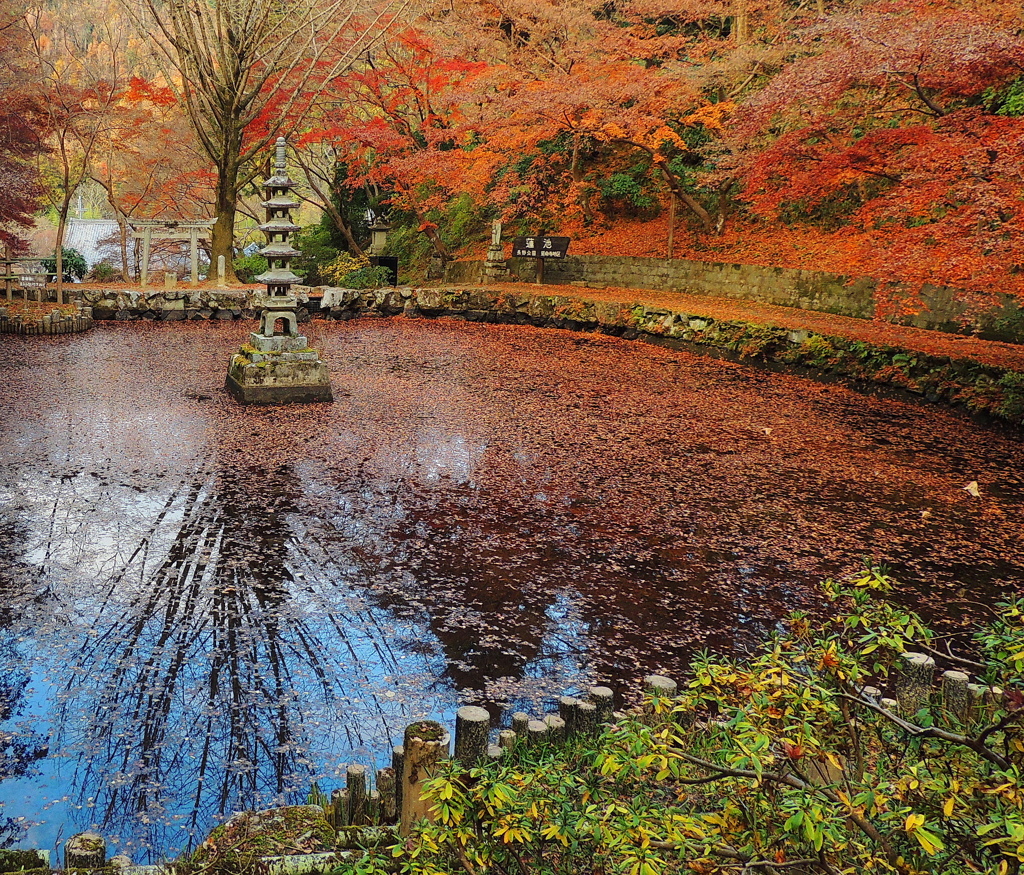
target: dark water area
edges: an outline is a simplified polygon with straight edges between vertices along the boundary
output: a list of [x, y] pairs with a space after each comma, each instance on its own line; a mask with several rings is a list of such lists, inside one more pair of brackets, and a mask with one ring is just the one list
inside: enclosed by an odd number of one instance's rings
[[[522, 328], [396, 319], [304, 327], [332, 370], [335, 404], [242, 409], [221, 390], [229, 358], [251, 325], [106, 325], [78, 338], [6, 339], [0, 348], [0, 713], [6, 775], [0, 782], [0, 840], [45, 848], [93, 826], [140, 862], [194, 845], [215, 821], [236, 810], [302, 800], [314, 780], [327, 791], [341, 784], [346, 762], [380, 760], [412, 718], [448, 719], [461, 703], [540, 710], [557, 695], [601, 680], [628, 697], [651, 671], [680, 677], [695, 650], [746, 651], [792, 610], [821, 610], [816, 581], [858, 568], [864, 556], [887, 563], [904, 584], [899, 597], [953, 631], [972, 622], [1000, 595], [1024, 589], [1024, 454], [1020, 435], [979, 425], [950, 410], [861, 396], [841, 388], [601, 336]], [[980, 499], [963, 489], [976, 480]]]

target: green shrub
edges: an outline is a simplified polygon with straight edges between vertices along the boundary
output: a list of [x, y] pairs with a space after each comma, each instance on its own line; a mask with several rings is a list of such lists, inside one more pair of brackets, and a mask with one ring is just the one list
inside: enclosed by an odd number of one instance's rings
[[390, 284], [390, 272], [387, 267], [369, 265], [352, 271], [344, 276], [340, 284], [343, 288], [358, 289], [379, 288]]
[[240, 282], [248, 284], [256, 282], [256, 277], [268, 270], [268, 263], [266, 258], [258, 254], [244, 255], [233, 260], [233, 267], [237, 278]]
[[[84, 257], [77, 249], [62, 246], [62, 269], [64, 282], [84, 278], [88, 269], [87, 263]], [[56, 275], [56, 255], [49, 258], [42, 259], [42, 264], [47, 274]]]
[[96, 282], [103, 283], [111, 282], [120, 277], [119, 273], [113, 266], [106, 262], [100, 262], [93, 267], [88, 276]]
[[[493, 873], [641, 875], [752, 873], [950, 875], [1018, 873], [1024, 856], [1024, 597], [996, 607], [996, 619], [974, 636], [972, 656], [945, 658], [919, 617], [889, 600], [892, 580], [871, 567], [842, 582], [827, 581], [823, 587], [837, 617], [819, 622], [798, 613], [753, 656], [738, 661], [702, 655], [680, 697], [648, 700], [647, 709], [617, 723], [592, 742], [577, 740], [565, 749], [518, 747], [507, 760], [465, 772], [452, 763], [428, 785], [437, 822], [419, 825], [411, 838], [383, 851], [370, 853], [347, 871], [376, 875], [397, 869], [406, 874]], [[864, 690], [867, 683], [899, 689], [901, 654], [912, 649], [932, 651], [942, 667], [968, 668], [988, 686], [984, 695], [946, 698], [936, 690], [918, 709], [906, 696], [899, 707]]]
[[303, 228], [292, 237], [291, 242], [294, 247], [301, 252], [301, 256], [295, 259], [291, 264], [292, 269], [297, 275], [302, 276], [306, 285], [324, 285], [328, 282], [322, 272], [324, 267], [338, 257], [342, 249], [332, 241], [331, 229], [320, 223]]

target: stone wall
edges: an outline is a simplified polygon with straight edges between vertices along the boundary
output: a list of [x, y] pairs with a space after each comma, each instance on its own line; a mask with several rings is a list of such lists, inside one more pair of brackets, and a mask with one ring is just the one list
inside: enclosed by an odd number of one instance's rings
[[[895, 321], [911, 326], [957, 333], [978, 334], [987, 339], [1024, 343], [1024, 311], [1016, 297], [996, 294], [994, 306], [984, 312], [970, 313], [962, 290], [925, 284], [919, 291], [907, 285], [884, 285], [868, 277], [853, 278], [831, 273], [754, 265], [628, 257], [580, 255], [545, 263], [545, 283], [584, 285], [594, 287], [646, 288], [753, 301], [868, 319], [876, 317], [876, 310], [914, 312]], [[482, 262], [457, 262], [450, 265], [445, 278], [450, 282], [481, 283]], [[510, 259], [513, 273], [524, 281], [534, 281], [537, 272], [534, 259]], [[883, 297], [887, 306], [877, 307]]]
[[141, 319], [165, 321], [212, 319], [228, 320], [245, 317], [250, 318], [255, 315], [252, 291], [237, 291], [182, 289], [131, 291], [99, 289], [84, 289], [79, 294], [84, 304], [92, 307], [93, 317], [98, 320], [136, 320]]

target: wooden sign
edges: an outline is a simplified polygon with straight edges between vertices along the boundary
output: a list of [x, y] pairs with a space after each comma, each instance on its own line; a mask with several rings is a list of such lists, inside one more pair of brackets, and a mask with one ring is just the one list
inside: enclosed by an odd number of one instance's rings
[[570, 243], [570, 238], [554, 236], [526, 236], [514, 238], [513, 242], [512, 257], [540, 258], [544, 259], [553, 258], [560, 259], [565, 257]]

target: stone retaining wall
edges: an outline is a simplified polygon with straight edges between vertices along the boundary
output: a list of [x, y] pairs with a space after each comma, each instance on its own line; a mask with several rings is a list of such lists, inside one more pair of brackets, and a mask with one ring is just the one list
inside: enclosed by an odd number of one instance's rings
[[[862, 318], [874, 318], [877, 310], [917, 310], [894, 321], [910, 326], [956, 333], [977, 334], [987, 339], [1024, 343], [1024, 310], [1016, 297], [997, 293], [992, 308], [975, 314], [969, 310], [966, 293], [958, 289], [927, 284], [917, 291], [907, 284], [888, 285], [866, 277], [852, 278], [832, 273], [753, 265], [615, 256], [581, 255], [545, 262], [545, 282], [552, 284], [577, 284], [598, 287], [644, 288], [739, 299]], [[449, 264], [445, 277], [450, 282], [483, 283], [483, 263], [466, 261]], [[535, 259], [510, 259], [513, 274], [526, 281], [534, 281], [536, 274]], [[885, 307], [877, 307], [881, 297], [887, 302]]]
[[253, 305], [253, 291], [240, 291], [179, 289], [130, 291], [98, 289], [85, 289], [78, 293], [84, 304], [92, 307], [94, 318], [101, 321], [114, 320], [148, 320], [171, 321], [213, 319], [227, 320], [253, 317], [256, 311]]

